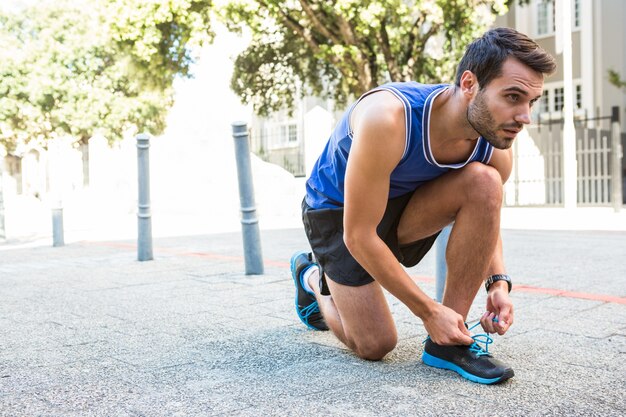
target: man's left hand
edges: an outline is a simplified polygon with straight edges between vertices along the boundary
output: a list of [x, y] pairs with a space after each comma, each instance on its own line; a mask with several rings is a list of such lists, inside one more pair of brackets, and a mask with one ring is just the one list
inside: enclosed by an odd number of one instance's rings
[[[496, 286], [495, 284], [500, 284], [500, 282], [493, 284], [488, 294], [486, 308], [487, 310], [481, 318], [481, 324], [484, 330], [488, 333], [497, 333], [503, 336], [513, 323], [514, 319], [513, 305], [508, 292], [508, 287], [500, 285]], [[507, 284], [503, 282], [501, 284]]]

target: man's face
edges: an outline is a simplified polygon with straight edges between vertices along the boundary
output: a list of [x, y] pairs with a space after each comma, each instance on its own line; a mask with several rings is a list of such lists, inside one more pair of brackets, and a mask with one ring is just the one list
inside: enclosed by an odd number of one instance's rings
[[467, 119], [471, 127], [495, 147], [499, 149], [507, 149], [511, 147], [516, 136], [521, 130], [524, 124], [530, 124], [530, 113], [532, 106], [541, 96], [543, 88], [543, 75], [534, 71], [514, 58], [508, 58], [503, 64], [502, 73], [499, 77], [494, 79], [485, 87], [480, 89], [468, 106], [467, 113]]

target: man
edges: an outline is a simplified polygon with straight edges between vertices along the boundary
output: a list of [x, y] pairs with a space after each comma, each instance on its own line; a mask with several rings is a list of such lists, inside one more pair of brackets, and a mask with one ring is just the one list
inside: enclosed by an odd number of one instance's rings
[[[556, 67], [554, 59], [529, 38], [513, 29], [499, 28], [489, 31], [469, 45], [459, 65], [454, 85], [424, 85], [412, 82], [386, 84], [367, 93], [351, 106], [337, 125], [306, 183], [306, 196], [303, 202], [303, 222], [314, 256], [305, 252], [296, 253], [290, 262], [296, 289], [296, 309], [299, 317], [309, 328], [332, 331], [338, 339], [363, 359], [380, 360], [396, 346], [396, 329], [381, 286], [385, 288], [422, 320], [429, 336], [424, 346], [423, 361], [429, 365], [454, 370], [472, 381], [492, 384], [513, 377], [513, 370], [479, 347], [465, 325], [470, 307], [482, 283], [487, 278], [487, 310], [479, 321], [486, 332], [504, 335], [514, 321], [510, 278], [505, 274], [499, 228], [503, 185], [510, 175], [512, 163], [511, 145], [524, 125], [530, 123], [531, 108], [542, 94], [544, 75], [553, 73]], [[447, 248], [447, 283], [442, 304], [438, 304], [423, 292], [402, 267], [416, 265], [431, 247], [440, 229], [454, 222]]]

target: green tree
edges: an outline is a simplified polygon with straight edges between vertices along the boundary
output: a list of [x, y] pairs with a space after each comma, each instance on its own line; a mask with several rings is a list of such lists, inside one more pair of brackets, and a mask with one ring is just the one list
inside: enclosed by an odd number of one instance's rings
[[252, 36], [251, 45], [236, 58], [231, 87], [245, 103], [251, 103], [259, 114], [264, 115], [283, 108], [293, 108], [294, 101], [299, 95], [310, 94], [334, 98], [340, 105], [386, 81], [415, 80], [421, 82], [451, 81], [456, 66], [466, 45], [493, 22], [494, 14], [504, 13], [510, 0], [472, 0], [468, 1], [422, 0], [337, 0], [333, 1], [311, 0], [231, 0], [222, 11], [222, 17], [231, 31], [249, 30]]
[[608, 78], [610, 83], [618, 88], [626, 90], [626, 80], [622, 80], [619, 73], [617, 71], [613, 70], [608, 70]]
[[200, 0], [127, 0], [84, 1], [56, 0], [39, 2], [26, 10], [0, 12], [0, 141], [10, 151], [20, 144], [35, 140], [44, 145], [58, 135], [69, 135], [83, 142], [96, 133], [102, 134], [111, 141], [118, 140], [129, 128], [159, 134], [165, 128], [165, 116], [173, 100], [172, 84], [177, 76], [189, 78], [193, 47], [211, 40], [210, 21], [211, 2]]

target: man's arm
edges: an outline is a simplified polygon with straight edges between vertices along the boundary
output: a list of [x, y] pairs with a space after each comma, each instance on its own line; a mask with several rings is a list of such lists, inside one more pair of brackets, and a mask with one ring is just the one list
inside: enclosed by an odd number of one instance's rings
[[[504, 150], [494, 149], [489, 165], [493, 166], [499, 173], [501, 177], [503, 185], [504, 185], [510, 176], [512, 169], [512, 150], [510, 149]], [[496, 246], [494, 254], [489, 270], [489, 275], [496, 274], [501, 274], [505, 272], [503, 257], [502, 244], [501, 236], [500, 235]], [[494, 286], [507, 285], [504, 282], [498, 282], [493, 284]]]
[[389, 194], [390, 176], [402, 157], [405, 145], [405, 119], [404, 108], [397, 98], [388, 92], [378, 92], [363, 99], [353, 110], [351, 124], [354, 134], [345, 179], [344, 238], [346, 245], [353, 256], [376, 280], [380, 284], [401, 301], [415, 314], [423, 320], [430, 335], [437, 344], [469, 344], [473, 342], [463, 324], [463, 318], [454, 311], [435, 302], [420, 289], [401, 266], [391, 251], [377, 234], [376, 229], [385, 212]]
[[[508, 284], [504, 281], [497, 281], [491, 285], [487, 300], [487, 311], [481, 319], [481, 323], [484, 330], [490, 333], [498, 333], [502, 335], [506, 332], [513, 322], [513, 305], [508, 294]], [[489, 164], [498, 170], [502, 179], [503, 184], [507, 181], [511, 173], [512, 167], [512, 149], [503, 150], [495, 149]], [[505, 269], [503, 255], [503, 249], [501, 235], [498, 240], [488, 274], [505, 274]], [[498, 315], [498, 322], [494, 323], [493, 318]]]
[[504, 150], [498, 149], [494, 149], [492, 156], [489, 162], [489, 165], [494, 167], [499, 173], [502, 179], [503, 185], [509, 179], [512, 169], [512, 161], [513, 157], [511, 148]]

